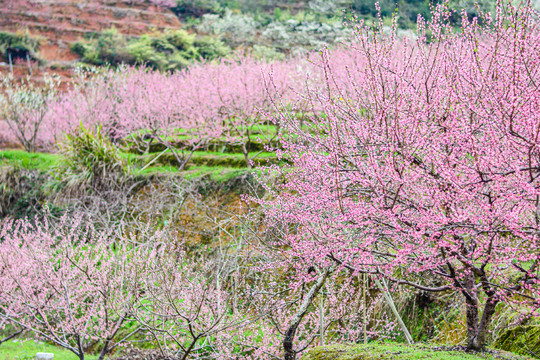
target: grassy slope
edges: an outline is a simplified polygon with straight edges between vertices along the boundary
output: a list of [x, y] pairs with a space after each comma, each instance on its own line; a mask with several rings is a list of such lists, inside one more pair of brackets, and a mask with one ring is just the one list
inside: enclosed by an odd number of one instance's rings
[[302, 360], [405, 360], [493, 360], [497, 359], [504, 360], [527, 360], [532, 358], [501, 351], [495, 350], [484, 353], [468, 353], [460, 351], [451, 351], [447, 348], [434, 345], [419, 344], [410, 346], [403, 344], [390, 343], [378, 344], [356, 345], [349, 346], [341, 345], [334, 345], [312, 349]]
[[[193, 155], [187, 169], [182, 174], [188, 178], [208, 176], [215, 180], [226, 180], [244, 173], [249, 170], [245, 169], [243, 154], [196, 151]], [[38, 153], [30, 153], [20, 150], [0, 150], [0, 166], [6, 164], [33, 170], [47, 171], [52, 170], [60, 163], [60, 155], [56, 154]], [[178, 174], [171, 154], [164, 153], [159, 159], [149, 166], [145, 168], [143, 167], [159, 155], [159, 153], [143, 155], [126, 154], [121, 154], [127, 162], [131, 165], [133, 172], [141, 175], [148, 174]], [[271, 153], [262, 153], [256, 158], [262, 162], [269, 160], [275, 159], [275, 155]]]
[[37, 153], [30, 153], [20, 150], [2, 150], [0, 153], [0, 164], [10, 164], [21, 167], [29, 169], [33, 169], [45, 171], [50, 169], [54, 167], [58, 162], [59, 159], [57, 154]]
[[[0, 360], [34, 360], [36, 353], [41, 352], [50, 353], [54, 353], [54, 360], [78, 360], [77, 356], [69, 351], [62, 348], [39, 342], [32, 340], [23, 341], [17, 340], [13, 340], [0, 345]], [[87, 356], [86, 358], [90, 360], [97, 359], [97, 356]]]

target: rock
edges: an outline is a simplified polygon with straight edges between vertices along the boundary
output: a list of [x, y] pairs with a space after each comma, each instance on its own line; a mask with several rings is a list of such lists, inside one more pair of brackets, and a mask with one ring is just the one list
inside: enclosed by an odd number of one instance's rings
[[52, 353], [40, 353], [42, 352], [38, 353], [37, 352], [35, 360], [53, 360], [54, 358], [54, 354]]

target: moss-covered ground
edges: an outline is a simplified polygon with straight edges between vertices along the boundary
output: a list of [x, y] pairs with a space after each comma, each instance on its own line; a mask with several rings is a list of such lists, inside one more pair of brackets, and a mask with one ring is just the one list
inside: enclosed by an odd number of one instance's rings
[[536, 324], [532, 325], [528, 325], [520, 326], [508, 329], [501, 334], [494, 344], [498, 348], [513, 352], [519, 354], [532, 354], [540, 359], [540, 326]]
[[436, 345], [429, 345], [423, 344], [409, 345], [393, 343], [388, 343], [378, 344], [377, 343], [364, 345], [334, 345], [315, 348], [302, 357], [302, 360], [482, 360], [493, 360], [497, 359], [504, 360], [528, 360], [532, 358], [498, 350], [491, 350], [481, 353], [465, 352], [458, 348]]

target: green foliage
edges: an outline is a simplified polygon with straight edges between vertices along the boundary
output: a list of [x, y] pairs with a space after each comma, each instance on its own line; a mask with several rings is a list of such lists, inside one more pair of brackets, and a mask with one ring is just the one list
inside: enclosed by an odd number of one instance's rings
[[130, 62], [131, 58], [129, 52], [125, 51], [127, 45], [127, 41], [123, 35], [121, 34], [114, 27], [102, 32], [99, 38], [97, 39], [95, 53], [101, 61], [100, 65], [105, 63], [118, 64], [125, 62]]
[[129, 40], [118, 32], [114, 27], [101, 33], [96, 39], [76, 42], [71, 45], [71, 50], [81, 56], [84, 62], [95, 65], [102, 65], [106, 64], [117, 65], [122, 63], [131, 65], [142, 64], [158, 70], [175, 70], [187, 67], [193, 60], [204, 59], [213, 59], [228, 55], [231, 49], [218, 39], [207, 36], [198, 38], [184, 30], [170, 30], [148, 34]]
[[494, 347], [504, 350], [513, 352], [518, 354], [531, 356], [540, 357], [540, 325], [526, 325], [524, 326], [519, 326], [508, 329], [502, 333], [494, 343]]
[[185, 51], [187, 52], [192, 50], [194, 43], [195, 35], [190, 34], [183, 30], [178, 30], [174, 31], [169, 31], [164, 33], [162, 37], [163, 42], [165, 42], [169, 44], [175, 48], [180, 51]]
[[194, 17], [198, 18], [205, 14], [210, 13], [217, 13], [221, 12], [221, 7], [218, 1], [214, 0], [178, 0], [176, 7], [172, 9], [177, 15], [184, 18], [189, 17]]
[[285, 58], [285, 54], [282, 53], [277, 51], [274, 47], [263, 46], [259, 45], [254, 45], [252, 49], [251, 54], [255, 57], [259, 59], [276, 60], [282, 60]]
[[[151, 67], [155, 69], [164, 69], [167, 63], [166, 55], [158, 51], [153, 47], [153, 40], [146, 35], [144, 35], [137, 41], [131, 42], [128, 47], [128, 51], [133, 57], [134, 61], [129, 63], [134, 63], [143, 64]], [[173, 54], [171, 50], [169, 54]], [[160, 47], [163, 49], [164, 47]]]
[[200, 23], [197, 27], [198, 31], [219, 36], [224, 39], [227, 43], [233, 46], [248, 45], [252, 45], [255, 41], [255, 33], [260, 24], [257, 23], [252, 16], [227, 9], [222, 16], [211, 14], [204, 15]]
[[70, 44], [70, 50], [76, 54], [82, 57], [84, 57], [87, 52], [91, 50], [89, 45], [83, 42], [79, 41], [75, 42]]
[[0, 32], [0, 52], [8, 59], [8, 52], [24, 52], [28, 53], [31, 58], [37, 59], [37, 53], [41, 44], [42, 39], [37, 37], [33, 37], [27, 32], [20, 32], [14, 33], [4, 32]]
[[197, 48], [200, 55], [203, 59], [208, 59], [210, 60], [227, 56], [231, 53], [231, 49], [224, 43], [219, 39], [214, 37], [208, 36], [203, 36], [195, 39], [194, 46]]
[[129, 171], [126, 163], [120, 154], [120, 152], [110, 141], [106, 135], [102, 134], [101, 128], [91, 129], [80, 126], [79, 131], [73, 134], [67, 135], [65, 142], [60, 145], [61, 155], [62, 155], [54, 173], [57, 182], [54, 186], [58, 186], [71, 193], [85, 192], [89, 190], [101, 190], [106, 189], [114, 183], [121, 182], [128, 176]]
[[78, 41], [70, 45], [70, 49], [77, 54], [81, 56], [84, 61], [90, 64], [99, 65], [111, 64], [115, 65], [123, 63], [134, 63], [134, 58], [126, 51], [127, 41], [123, 35], [118, 32], [116, 28], [113, 27], [102, 32], [96, 38], [89, 41], [90, 42]]
[[531, 358], [524, 356], [520, 356], [509, 353], [492, 351], [481, 353], [469, 353], [446, 347], [439, 347], [432, 345], [420, 344], [410, 345], [391, 343], [371, 343], [366, 345], [336, 345], [316, 348], [308, 352], [309, 353], [301, 358], [304, 360], [411, 360], [415, 359], [448, 360], [478, 360], [482, 359], [489, 360], [495, 359], [518, 360], [526, 360]]
[[181, 69], [187, 67], [192, 59], [198, 58], [198, 51], [193, 45], [195, 37], [182, 30], [176, 30], [154, 35], [144, 35], [140, 38], [131, 42], [128, 46], [128, 51], [134, 58], [136, 64], [144, 64], [158, 70], [170, 70]]

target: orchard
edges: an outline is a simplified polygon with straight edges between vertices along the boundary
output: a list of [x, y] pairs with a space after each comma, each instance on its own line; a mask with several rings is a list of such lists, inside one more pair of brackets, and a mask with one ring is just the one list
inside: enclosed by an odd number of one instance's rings
[[[294, 359], [306, 356], [316, 346], [353, 343], [440, 341], [445, 336], [452, 346], [475, 354], [490, 350], [510, 325], [536, 326], [540, 308], [540, 18], [530, 2], [498, 1], [494, 11], [479, 11], [475, 16], [435, 3], [427, 20], [419, 16], [415, 35], [398, 31], [396, 16], [390, 22], [380, 16], [372, 25], [357, 19], [349, 25], [355, 35], [342, 46], [284, 60], [266, 61], [240, 51], [225, 59], [198, 63], [177, 72], [158, 72], [141, 66], [81, 71], [70, 90], [60, 92], [51, 78], [44, 89], [6, 79], [0, 100], [2, 117], [7, 125], [0, 135], [7, 141], [20, 143], [28, 152], [66, 150], [65, 140], [75, 138], [81, 129], [96, 129], [111, 148], [144, 155], [160, 150], [141, 171], [168, 152], [180, 171], [186, 171], [200, 151], [235, 149], [255, 180], [234, 210], [203, 200], [211, 186], [198, 193], [184, 180], [170, 186], [175, 196], [157, 198], [162, 184], [133, 195], [149, 182], [135, 174], [118, 185], [127, 202], [122, 212], [111, 206], [99, 212], [100, 222], [87, 210], [105, 190], [76, 187], [85, 198], [61, 216], [49, 207], [33, 218], [3, 219], [0, 223], [0, 323], [8, 337], [22, 333], [66, 349], [82, 360], [93, 354], [101, 360], [129, 347], [155, 349], [165, 359]], [[415, 307], [424, 298], [428, 306], [445, 306], [457, 315], [434, 330], [416, 329]], [[204, 230], [214, 234], [195, 247], [188, 236], [194, 230], [184, 224], [188, 215], [205, 217]], [[257, 167], [256, 159], [270, 152], [277, 160]], [[112, 191], [101, 199], [106, 203], [121, 197]], [[90, 176], [97, 176], [95, 162], [87, 164]], [[443, 326], [453, 326], [452, 335], [441, 335]], [[413, 310], [405, 298], [414, 297]]]

